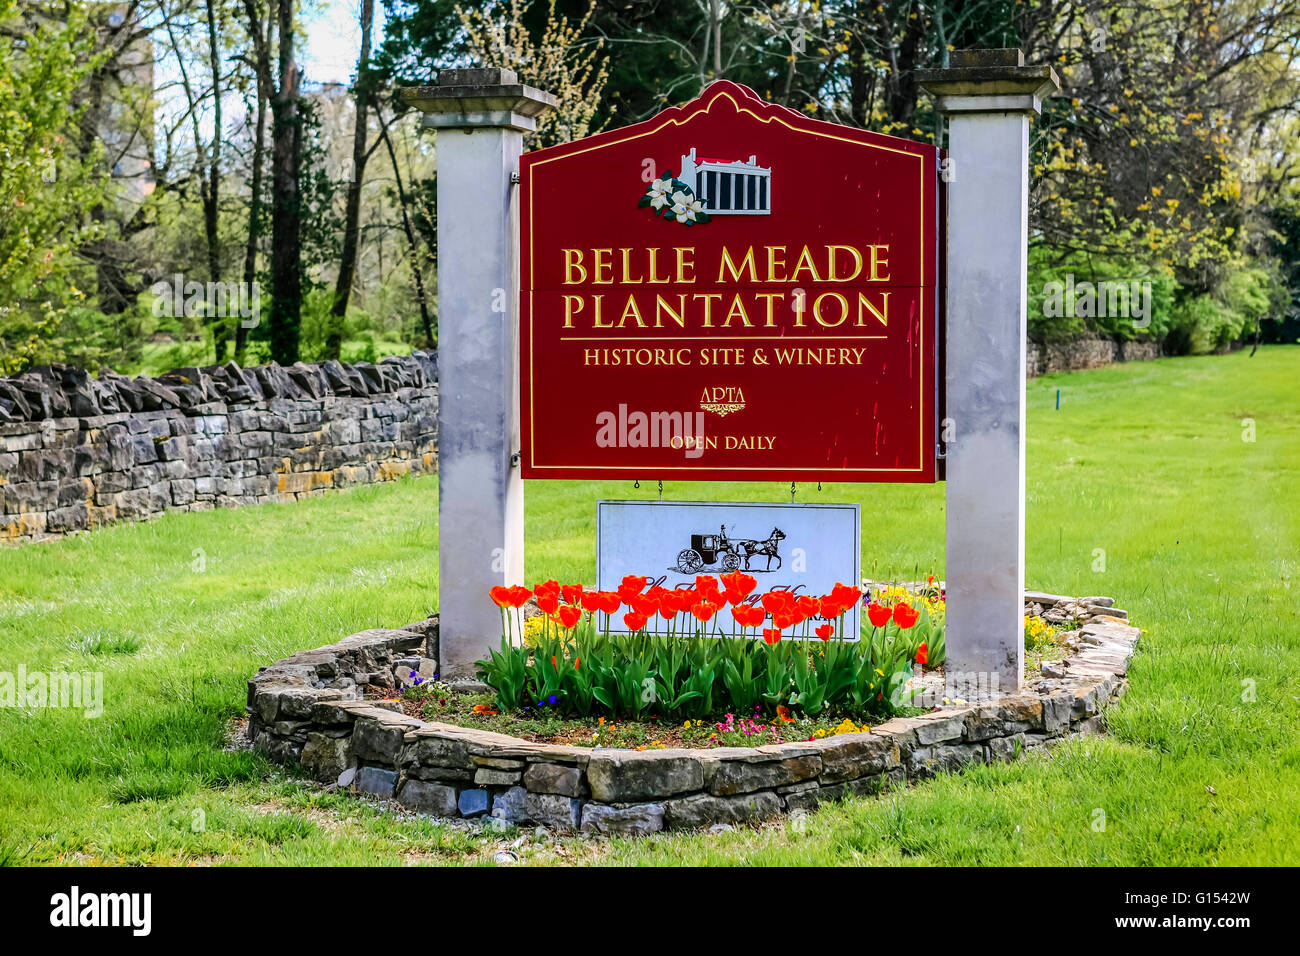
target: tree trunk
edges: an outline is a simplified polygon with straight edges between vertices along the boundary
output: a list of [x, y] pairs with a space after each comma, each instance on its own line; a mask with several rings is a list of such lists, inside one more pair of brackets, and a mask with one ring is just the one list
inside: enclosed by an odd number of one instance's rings
[[[254, 295], [256, 279], [257, 249], [262, 227], [262, 196], [264, 172], [266, 115], [272, 84], [269, 45], [270, 24], [263, 25], [255, 0], [244, 0], [249, 34], [252, 39], [257, 102], [255, 125], [253, 135], [248, 232], [244, 256], [243, 281], [250, 297]], [[244, 362], [247, 345], [248, 329], [241, 319], [235, 330], [235, 359], [240, 365]], [[257, 306], [260, 312], [260, 301]]]
[[344, 321], [355, 276], [359, 244], [359, 223], [362, 185], [367, 157], [366, 143], [369, 99], [369, 80], [367, 74], [369, 64], [374, 8], [374, 0], [362, 0], [360, 19], [361, 27], [361, 43], [355, 91], [355, 116], [351, 176], [347, 191], [342, 249], [329, 330], [325, 345], [326, 358], [340, 359]]
[[294, 0], [276, 0], [279, 50], [279, 85], [272, 102], [272, 252], [271, 273], [272, 291], [269, 335], [273, 360], [283, 365], [293, 364], [299, 357], [301, 293], [299, 164], [301, 151], [301, 125], [298, 108], [299, 71], [293, 56], [294, 30]]
[[722, 37], [721, 26], [721, 0], [711, 0], [710, 7], [710, 25], [713, 35], [712, 47], [713, 65], [713, 79], [722, 79], [722, 58], [721, 41]]
[[[213, 130], [209, 153], [207, 180], [203, 206], [209, 278], [212, 283], [221, 282], [221, 255], [219, 231], [219, 211], [220, 161], [222, 126], [222, 112], [220, 74], [220, 53], [218, 45], [215, 0], [206, 0], [206, 7], [210, 68], [212, 76]], [[230, 331], [227, 316], [211, 316], [216, 364], [224, 364]]]
[[407, 212], [408, 202], [401, 178], [394, 149], [386, 127], [381, 124], [381, 133], [392, 165], [402, 217], [403, 228], [407, 239], [410, 265], [413, 273], [421, 319], [426, 338], [425, 348], [434, 348], [435, 342], [432, 321], [429, 313], [422, 275], [419, 266], [419, 258], [416, 238]]

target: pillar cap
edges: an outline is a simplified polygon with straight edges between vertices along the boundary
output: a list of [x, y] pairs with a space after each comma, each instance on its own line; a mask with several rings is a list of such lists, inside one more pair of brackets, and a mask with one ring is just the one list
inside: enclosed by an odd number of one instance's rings
[[534, 129], [537, 117], [557, 105], [557, 98], [552, 94], [518, 82], [516, 72], [506, 69], [448, 69], [439, 71], [437, 84], [403, 88], [400, 96], [406, 104], [425, 113], [424, 126], [436, 128], [505, 127], [527, 131]]
[[1050, 65], [1024, 66], [1023, 51], [1011, 49], [979, 49], [956, 51], [951, 55], [949, 68], [916, 71], [918, 85], [937, 98], [939, 111], [946, 114], [972, 112], [1040, 112], [1042, 99], [1057, 92], [1060, 86], [1058, 77]]

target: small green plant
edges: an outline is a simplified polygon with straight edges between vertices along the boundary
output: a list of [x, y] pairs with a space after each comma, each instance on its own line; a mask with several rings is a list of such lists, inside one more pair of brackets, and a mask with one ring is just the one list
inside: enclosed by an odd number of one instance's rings
[[112, 634], [101, 630], [81, 635], [71, 641], [72, 650], [90, 656], [127, 655], [136, 653], [141, 647], [143, 642], [136, 636]]

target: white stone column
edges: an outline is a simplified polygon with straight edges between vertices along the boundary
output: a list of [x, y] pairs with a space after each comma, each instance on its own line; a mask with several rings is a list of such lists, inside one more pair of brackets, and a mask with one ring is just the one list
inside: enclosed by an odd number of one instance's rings
[[947, 215], [946, 336], [946, 401], [952, 436], [946, 447], [946, 507], [947, 696], [972, 700], [1019, 692], [1023, 677], [1023, 620], [1025, 513], [1025, 363], [1029, 121], [1040, 112], [1041, 98], [1057, 91], [1057, 79], [1049, 66], [1025, 67], [1020, 50], [972, 50], [953, 53], [951, 69], [922, 71], [918, 78], [948, 121], [949, 174]]
[[499, 642], [500, 614], [487, 595], [491, 586], [522, 583], [524, 571], [523, 486], [515, 453], [519, 450], [518, 293], [517, 177], [524, 133], [535, 129], [535, 117], [556, 104], [552, 95], [518, 83], [510, 70], [440, 70], [437, 85], [403, 90], [404, 101], [425, 113], [424, 126], [438, 130], [437, 151], [438, 343], [439, 389], [439, 668], [445, 679], [473, 679], [475, 662]]

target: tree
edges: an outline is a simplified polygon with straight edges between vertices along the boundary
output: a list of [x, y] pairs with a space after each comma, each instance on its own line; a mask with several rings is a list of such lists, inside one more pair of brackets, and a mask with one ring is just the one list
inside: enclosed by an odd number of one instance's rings
[[[264, 179], [266, 119], [273, 88], [271, 47], [273, 19], [258, 0], [243, 0], [246, 28], [252, 52], [242, 58], [253, 74], [252, 98], [255, 104], [251, 129], [249, 196], [243, 266], [243, 280], [246, 289], [254, 289], [257, 277], [258, 242], [265, 233]], [[235, 361], [242, 363], [246, 354], [248, 331], [243, 322], [236, 324]]]
[[302, 281], [300, 251], [301, 221], [299, 186], [301, 143], [301, 120], [299, 114], [300, 72], [294, 54], [295, 22], [295, 0], [274, 0], [278, 49], [278, 84], [272, 95], [272, 117], [271, 301], [269, 331], [272, 358], [281, 364], [291, 364], [298, 361], [302, 298]]
[[0, 0], [0, 375], [59, 355], [59, 323], [69, 305], [84, 299], [76, 280], [76, 250], [101, 233], [101, 227], [90, 219], [91, 211], [105, 201], [109, 181], [101, 165], [102, 145], [83, 162], [72, 135], [87, 105], [76, 106], [77, 94], [101, 62], [95, 52], [94, 29], [81, 5], [68, 6], [62, 18], [23, 23], [12, 0]]
[[[193, 12], [183, 0], [164, 22], [163, 29], [179, 74], [192, 140], [193, 166], [192, 175], [198, 184], [206, 257], [206, 274], [209, 282], [221, 282], [223, 269], [220, 230], [221, 156], [225, 130], [223, 122], [223, 96], [227, 88], [221, 64], [223, 51], [218, 38], [218, 24], [222, 16], [214, 0], [203, 0], [203, 31], [194, 20], [181, 19]], [[205, 317], [213, 340], [216, 363], [225, 362], [230, 326], [225, 317], [212, 314]], [[206, 78], [195, 70], [201, 65], [207, 69]]]
[[534, 4], [520, 0], [509, 0], [482, 10], [455, 8], [464, 31], [467, 54], [476, 66], [514, 69], [525, 81], [556, 96], [557, 108], [541, 115], [529, 140], [530, 148], [539, 148], [577, 139], [599, 130], [596, 120], [597, 108], [610, 72], [603, 53], [604, 41], [581, 42], [596, 7], [593, 0], [576, 21], [556, 12], [556, 0], [549, 0], [541, 33], [536, 38], [525, 22], [525, 10]]
[[354, 93], [355, 106], [352, 156], [346, 202], [342, 251], [331, 312], [332, 320], [324, 351], [328, 358], [338, 359], [341, 353], [343, 324], [355, 276], [358, 253], [361, 197], [366, 164], [369, 156], [367, 149], [367, 127], [373, 80], [369, 74], [372, 30], [374, 14], [374, 0], [362, 0], [360, 16], [361, 42]]

